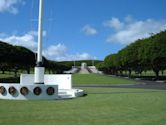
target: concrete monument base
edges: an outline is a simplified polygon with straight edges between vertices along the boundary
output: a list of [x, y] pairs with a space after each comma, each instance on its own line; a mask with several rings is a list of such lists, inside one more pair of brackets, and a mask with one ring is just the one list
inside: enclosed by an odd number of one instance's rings
[[22, 100], [50, 100], [67, 99], [79, 97], [84, 95], [84, 91], [80, 89], [73, 89], [72, 86], [72, 79], [71, 75], [44, 75], [44, 84], [35, 84], [34, 81], [34, 76], [32, 73], [31, 75], [27, 74], [22, 74], [20, 78], [20, 83], [16, 84], [4, 83], [0, 83], [0, 99]]

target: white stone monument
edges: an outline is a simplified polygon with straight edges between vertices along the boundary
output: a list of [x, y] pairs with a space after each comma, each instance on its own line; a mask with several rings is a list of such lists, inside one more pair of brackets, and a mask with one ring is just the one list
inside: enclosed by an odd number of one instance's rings
[[83, 63], [85, 62], [81, 63], [81, 69], [86, 69], [87, 67], [87, 63]]

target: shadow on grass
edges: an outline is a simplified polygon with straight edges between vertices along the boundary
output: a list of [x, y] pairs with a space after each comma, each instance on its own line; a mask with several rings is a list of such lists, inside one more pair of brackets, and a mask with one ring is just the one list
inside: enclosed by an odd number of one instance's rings
[[7, 78], [0, 78], [0, 83], [20, 83], [20, 77], [9, 77]]
[[151, 93], [161, 93], [165, 91], [140, 91], [138, 92], [88, 92], [88, 94], [96, 94], [94, 95], [101, 94], [105, 95], [116, 94], [138, 94], [136, 93], [140, 94]]
[[166, 76], [159, 76], [158, 79], [155, 78], [155, 76], [131, 76], [132, 79], [139, 78], [142, 80], [157, 81], [155, 80], [166, 80]]

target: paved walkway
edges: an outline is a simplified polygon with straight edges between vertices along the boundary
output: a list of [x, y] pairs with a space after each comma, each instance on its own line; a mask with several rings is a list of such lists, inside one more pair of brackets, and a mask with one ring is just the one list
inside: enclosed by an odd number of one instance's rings
[[109, 85], [108, 84], [106, 85], [100, 85], [94, 84], [88, 85], [84, 85], [74, 86], [77, 87], [96, 87], [109, 88], [107, 87], [114, 88], [133, 88], [148, 89], [153, 89], [166, 90], [166, 83], [163, 83], [152, 81], [136, 80], [135, 81], [139, 82], [136, 84], [122, 84], [124, 85], [120, 84], [122, 85], [116, 85], [118, 84], [114, 85], [116, 84], [111, 85], [113, 84]]
[[80, 69], [81, 70], [77, 73], [82, 74], [90, 74], [90, 73], [87, 68], [84, 68]]

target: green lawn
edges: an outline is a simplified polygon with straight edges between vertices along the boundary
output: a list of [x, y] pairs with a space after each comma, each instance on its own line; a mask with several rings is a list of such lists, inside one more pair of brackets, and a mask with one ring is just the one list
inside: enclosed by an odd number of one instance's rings
[[3, 78], [14, 77], [14, 74], [0, 74], [0, 78]]
[[[88, 74], [76, 74], [72, 75], [73, 79], [73, 83], [74, 85], [87, 84], [103, 84], [101, 85], [108, 84], [106, 85], [111, 84], [133, 84], [137, 83], [136, 81], [132, 80], [130, 80], [122, 78], [114, 77], [106, 75], [89, 74]], [[7, 73], [5, 74], [0, 74], [0, 78], [8, 78], [13, 77], [14, 79], [14, 74], [10, 73], [12, 74]], [[18, 84], [18, 81], [17, 82]]]
[[126, 79], [108, 76], [104, 75], [90, 74], [74, 74], [73, 77], [73, 83], [74, 85], [83, 84], [133, 84], [137, 83], [135, 81]]
[[48, 101], [18, 101], [0, 100], [0, 125], [165, 125], [166, 121], [166, 92], [162, 90], [155, 90], [133, 89], [122, 89], [100, 88], [83, 88], [88, 92], [88, 96], [70, 100]]

